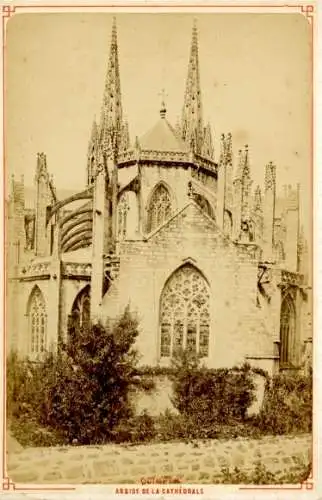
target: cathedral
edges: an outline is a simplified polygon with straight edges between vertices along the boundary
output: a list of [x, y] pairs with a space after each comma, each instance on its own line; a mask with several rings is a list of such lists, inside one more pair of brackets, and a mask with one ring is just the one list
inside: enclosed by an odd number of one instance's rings
[[127, 306], [138, 315], [140, 332], [137, 343], [142, 365], [168, 366], [175, 350], [180, 347], [196, 351], [209, 368], [230, 367], [246, 362], [274, 374], [280, 370], [303, 369], [312, 362], [312, 303], [309, 266], [310, 257], [300, 222], [300, 187], [285, 186], [282, 196], [276, 190], [276, 165], [270, 161], [264, 166], [264, 186], [253, 186], [248, 145], [234, 155], [233, 138], [230, 133], [221, 134], [220, 151], [215, 153], [211, 125], [204, 122], [200, 80], [198, 32], [194, 23], [181, 120], [174, 127], [168, 122], [166, 105], [163, 101], [155, 124], [141, 137], [130, 142], [128, 125], [123, 114], [116, 24], [114, 20], [100, 120], [93, 123], [87, 158], [87, 182], [82, 191], [72, 193], [63, 199], [59, 197], [44, 153], [37, 154], [33, 205], [28, 205], [24, 180], [13, 178], [9, 199], [6, 203], [7, 238], [6, 253], [7, 283], [7, 349], [16, 351], [32, 360], [41, 360], [45, 352], [56, 348], [59, 340], [68, 340], [68, 327], [71, 316], [78, 318], [80, 326], [117, 317]]

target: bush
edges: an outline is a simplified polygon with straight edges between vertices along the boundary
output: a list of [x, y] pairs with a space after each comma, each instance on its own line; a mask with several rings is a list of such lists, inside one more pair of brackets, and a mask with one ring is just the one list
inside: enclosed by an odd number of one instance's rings
[[221, 474], [213, 478], [212, 483], [215, 484], [235, 484], [252, 485], [291, 484], [299, 484], [305, 481], [309, 476], [311, 469], [311, 464], [308, 465], [303, 463], [297, 465], [296, 470], [290, 471], [279, 471], [276, 473], [272, 473], [261, 461], [257, 461], [253, 470], [249, 471], [244, 471], [236, 467], [232, 470], [229, 468], [224, 468], [221, 470]]
[[270, 387], [265, 396], [263, 407], [258, 418], [258, 426], [262, 432], [274, 434], [281, 434], [297, 432], [311, 432], [312, 428], [312, 374], [305, 376], [298, 373], [289, 373], [285, 372], [274, 377], [271, 382]]
[[197, 425], [206, 429], [215, 424], [232, 424], [245, 421], [248, 408], [254, 399], [254, 391], [255, 387], [252, 380], [250, 366], [245, 365], [241, 368], [211, 370], [203, 367], [199, 368], [199, 361], [196, 356], [187, 352], [181, 352], [176, 355], [173, 363], [176, 370], [172, 376], [174, 393], [173, 402], [175, 407], [193, 426]]
[[127, 442], [128, 443], [140, 443], [149, 442], [156, 439], [156, 432], [155, 423], [154, 419], [145, 411], [140, 415], [134, 416], [126, 420], [123, 420], [113, 429], [112, 434], [112, 438], [114, 442], [121, 443]]
[[115, 322], [107, 324], [104, 328], [101, 324], [93, 325], [86, 329], [71, 325], [69, 333], [71, 339], [64, 348], [61, 356], [56, 366], [56, 376], [46, 395], [46, 409], [42, 417], [42, 423], [63, 432], [68, 442], [76, 442], [80, 444], [99, 443], [104, 442], [112, 437], [111, 431], [123, 419], [127, 419], [132, 416], [132, 410], [128, 396], [130, 387], [134, 382], [137, 353], [133, 346], [138, 334], [138, 324], [127, 308], [123, 315]]
[[117, 321], [107, 324], [105, 328], [100, 324], [90, 326], [86, 328], [79, 328], [76, 321], [70, 323], [69, 342], [60, 349], [58, 355], [49, 355], [43, 363], [35, 364], [18, 360], [17, 355], [11, 355], [8, 360], [7, 369], [8, 414], [14, 432], [17, 437], [25, 430], [29, 436], [31, 445], [38, 442], [42, 433], [41, 429], [49, 429], [52, 437], [56, 436], [57, 443], [76, 443], [80, 444], [101, 443], [113, 438], [112, 430], [123, 420], [131, 418], [133, 414], [128, 395], [131, 385], [138, 383], [136, 376], [137, 353], [133, 346], [138, 334], [138, 324], [127, 309]]

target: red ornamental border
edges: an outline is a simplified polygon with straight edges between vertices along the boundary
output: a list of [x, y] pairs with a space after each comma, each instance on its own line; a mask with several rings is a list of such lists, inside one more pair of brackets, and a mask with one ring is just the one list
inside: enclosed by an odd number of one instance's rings
[[[226, 5], [222, 4], [195, 5], [169, 4], [171, 5], [153, 3], [153, 7], [167, 7], [170, 9], [174, 7], [192, 8], [197, 7], [201, 9], [204, 7], [209, 8], [256, 8], [277, 8], [299, 9], [302, 14], [306, 17], [312, 28], [311, 38], [312, 44], [312, 77], [313, 75], [313, 43], [314, 39], [313, 26], [313, 21], [315, 13], [315, 6], [312, 4], [297, 4], [299, 5], [286, 4], [246, 4]], [[3, 43], [2, 47], [3, 71], [3, 82], [4, 84], [5, 52], [5, 27], [8, 19], [14, 15], [19, 8], [25, 9], [38, 7], [41, 8], [58, 8], [62, 9], [72, 7], [85, 8], [107, 8], [116, 9], [122, 7], [134, 7], [138, 8], [152, 6], [145, 4], [136, 4], [124, 3], [126, 4], [76, 5], [39, 5], [35, 4], [31, 5], [15, 5], [7, 4], [1, 6]], [[1, 491], [75, 491], [76, 487], [70, 486], [49, 486], [47, 487], [39, 485], [23, 487], [15, 484], [10, 478], [5, 475], [4, 469], [2, 472], [2, 478]], [[313, 472], [312, 470], [307, 479], [298, 485], [282, 487], [284, 486], [251, 486], [239, 487], [239, 490], [259, 490], [263, 491], [272, 490], [292, 491], [313, 490], [314, 488]], [[4, 446], [3, 453], [3, 464], [6, 464], [6, 455]], [[4, 129], [3, 131], [3, 139], [4, 159], [5, 157], [5, 152]], [[4, 334], [4, 347], [3, 352], [6, 353], [6, 340]], [[312, 103], [312, 123], [313, 121], [313, 101]], [[312, 166], [313, 164], [313, 147], [312, 149]], [[6, 430], [4, 426], [4, 437], [6, 434]], [[5, 172], [5, 163], [2, 170]], [[4, 332], [5, 330], [5, 317], [4, 319]], [[4, 117], [3, 119], [3, 129], [4, 127]], [[5, 376], [4, 378], [4, 386], [5, 384]], [[313, 444], [313, 436], [312, 438], [312, 446]]]

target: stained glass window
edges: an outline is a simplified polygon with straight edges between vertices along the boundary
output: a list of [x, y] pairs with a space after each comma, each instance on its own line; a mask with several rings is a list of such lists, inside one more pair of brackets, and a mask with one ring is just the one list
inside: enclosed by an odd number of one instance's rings
[[28, 318], [29, 316], [30, 343], [31, 341], [30, 349], [32, 354], [37, 354], [45, 352], [46, 348], [47, 324], [47, 319], [45, 303], [44, 298], [42, 293], [37, 286], [33, 291], [30, 298], [29, 303]]
[[159, 226], [168, 219], [171, 215], [172, 210], [171, 203], [170, 195], [168, 190], [163, 184], [159, 184], [156, 189], [155, 189], [151, 198], [148, 210], [148, 217], [147, 228], [148, 232], [152, 231]]
[[210, 297], [208, 284], [199, 271], [193, 265], [187, 264], [177, 270], [170, 278], [166, 284], [161, 296], [160, 314], [161, 352], [161, 357], [170, 357], [177, 348], [185, 348], [198, 353], [205, 357], [209, 355], [210, 319], [210, 307], [209, 303]]
[[281, 309], [280, 332], [280, 361], [281, 365], [286, 365], [292, 362], [294, 346], [295, 336], [295, 311], [293, 302], [291, 298], [287, 296], [282, 302]]

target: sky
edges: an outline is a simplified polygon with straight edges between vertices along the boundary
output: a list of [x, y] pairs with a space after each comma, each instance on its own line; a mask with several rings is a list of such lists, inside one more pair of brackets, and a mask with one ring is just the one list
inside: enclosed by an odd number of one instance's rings
[[[199, 56], [204, 120], [210, 122], [215, 136], [216, 157], [219, 158], [219, 140], [222, 133], [232, 132], [235, 154], [245, 144], [249, 144], [251, 167], [254, 183], [262, 184], [265, 164], [272, 160], [277, 165], [277, 181], [279, 185], [300, 183], [305, 206], [303, 210], [307, 215], [311, 180], [310, 149], [311, 122], [310, 111], [311, 90], [309, 24], [302, 14], [128, 14], [118, 13], [116, 17], [117, 25], [123, 110], [129, 124], [132, 143], [152, 127], [159, 118], [161, 91], [165, 89], [168, 120], [174, 125], [182, 109], [189, 57], [193, 19], [197, 20], [199, 35]], [[6, 113], [6, 151], [7, 173], [24, 174], [26, 185], [33, 185], [37, 152], [46, 152], [49, 171], [53, 174], [57, 188], [81, 189], [85, 186], [88, 143], [94, 115], [99, 118], [108, 59], [112, 20], [112, 15], [103, 13], [58, 13], [54, 14], [16, 14], [7, 24]]]

